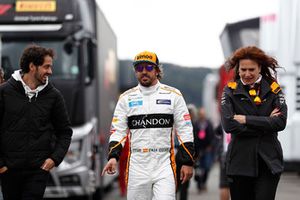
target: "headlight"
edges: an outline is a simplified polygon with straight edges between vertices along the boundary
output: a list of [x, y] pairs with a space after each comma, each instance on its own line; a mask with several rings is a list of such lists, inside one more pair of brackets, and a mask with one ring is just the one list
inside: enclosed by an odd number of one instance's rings
[[80, 158], [82, 147], [82, 139], [74, 141], [72, 141], [68, 151], [66, 155], [64, 160], [66, 160], [64, 161], [70, 164], [72, 164], [80, 160]]

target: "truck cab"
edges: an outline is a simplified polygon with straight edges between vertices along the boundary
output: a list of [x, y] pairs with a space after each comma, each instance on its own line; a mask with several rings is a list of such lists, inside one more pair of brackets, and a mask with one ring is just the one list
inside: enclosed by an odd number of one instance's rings
[[107, 146], [112, 115], [119, 94], [118, 83], [118, 66], [116, 37], [104, 15], [94, 0], [45, 0], [41, 1], [15, 0], [1, 0], [0, 5], [1, 63], [5, 73], [5, 80], [9, 79], [14, 70], [19, 69], [19, 59], [25, 47], [30, 44], [35, 44], [53, 49], [56, 53], [53, 65], [53, 74], [50, 78], [51, 82], [60, 90], [64, 97], [71, 122], [73, 131], [72, 143], [64, 160], [58, 167], [51, 171], [51, 176], [44, 197], [60, 197], [82, 196], [91, 197], [99, 194], [101, 189], [109, 185], [115, 177], [111, 176], [101, 177], [101, 170], [107, 159]]

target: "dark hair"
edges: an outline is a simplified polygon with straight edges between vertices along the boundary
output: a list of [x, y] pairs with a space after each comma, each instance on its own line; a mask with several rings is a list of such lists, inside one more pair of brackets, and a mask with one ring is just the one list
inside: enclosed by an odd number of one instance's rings
[[235, 71], [234, 80], [236, 80], [240, 78], [239, 73], [239, 61], [242, 59], [249, 59], [254, 61], [258, 63], [258, 64], [261, 68], [261, 73], [262, 77], [266, 79], [269, 82], [276, 81], [277, 77], [277, 68], [280, 68], [276, 59], [272, 57], [265, 54], [265, 52], [258, 48], [254, 46], [250, 46], [246, 47], [240, 48], [235, 51], [230, 58], [229, 57], [225, 63], [225, 66], [227, 70], [234, 69]]
[[54, 56], [54, 50], [49, 48], [48, 49], [37, 45], [28, 45], [24, 50], [22, 55], [20, 59], [20, 63], [19, 64], [21, 69], [23, 73], [28, 73], [29, 71], [29, 67], [30, 63], [32, 63], [37, 66], [43, 65], [45, 56], [50, 56], [52, 59]]
[[162, 64], [160, 64], [155, 68], [157, 68], [159, 72], [158, 71], [157, 78], [159, 80], [161, 80], [163, 78], [164, 74], [164, 72]]

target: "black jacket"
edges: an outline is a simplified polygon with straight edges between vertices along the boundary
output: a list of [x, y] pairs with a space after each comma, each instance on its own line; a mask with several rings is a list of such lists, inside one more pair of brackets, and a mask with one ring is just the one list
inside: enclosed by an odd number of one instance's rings
[[[202, 122], [204, 127], [201, 127], [201, 124], [199, 120], [194, 127], [194, 140], [195, 148], [197, 148], [198, 152], [203, 154], [207, 147], [212, 146], [213, 146], [215, 136], [212, 123], [211, 124], [210, 120], [205, 120], [205, 122]], [[201, 136], [199, 134], [200, 130], [205, 131], [205, 135], [202, 139]]]
[[33, 97], [30, 101], [25, 92], [21, 82], [11, 78], [8, 81], [0, 86], [0, 167], [6, 166], [9, 168], [24, 168], [39, 168], [47, 158], [52, 158], [56, 166], [60, 164], [64, 157], [69, 147], [71, 140], [72, 132], [63, 97], [60, 92], [49, 83], [43, 90], [39, 92], [37, 97]]
[[[232, 134], [232, 139], [229, 145], [226, 161], [227, 175], [258, 176], [258, 155], [262, 158], [270, 169], [274, 175], [283, 171], [283, 157], [281, 145], [277, 138], [278, 131], [282, 131], [286, 127], [287, 112], [287, 108], [284, 97], [281, 91], [277, 93], [272, 91], [270, 85], [266, 80], [262, 79], [261, 84], [261, 90], [260, 97], [262, 101], [262, 105], [255, 105], [247, 90], [238, 79], [236, 87], [225, 87], [221, 101], [221, 105], [222, 113], [221, 117], [223, 126], [226, 132]], [[235, 114], [246, 115], [246, 124], [241, 124], [232, 118]], [[277, 107], [280, 109], [281, 115], [277, 117], [270, 117], [271, 112]]]

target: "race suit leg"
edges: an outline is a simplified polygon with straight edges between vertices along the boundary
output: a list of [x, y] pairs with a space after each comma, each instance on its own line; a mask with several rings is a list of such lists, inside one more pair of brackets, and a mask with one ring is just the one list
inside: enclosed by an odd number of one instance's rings
[[174, 173], [172, 170], [171, 166], [165, 166], [164, 169], [156, 174], [156, 178], [154, 179], [153, 190], [153, 199], [151, 200], [175, 200], [176, 198], [176, 185], [175, 180]]
[[137, 166], [131, 167], [129, 171], [128, 188], [127, 199], [134, 200], [176, 200], [176, 191], [175, 176], [173, 171], [170, 165], [164, 165], [155, 170], [145, 170], [141, 166], [137, 167]]
[[[127, 199], [134, 200], [151, 200], [152, 198], [152, 180], [151, 182], [149, 175], [148, 177], [144, 176], [135, 176], [133, 177], [129, 175], [128, 185], [127, 192]], [[142, 175], [140, 172], [139, 175]]]

